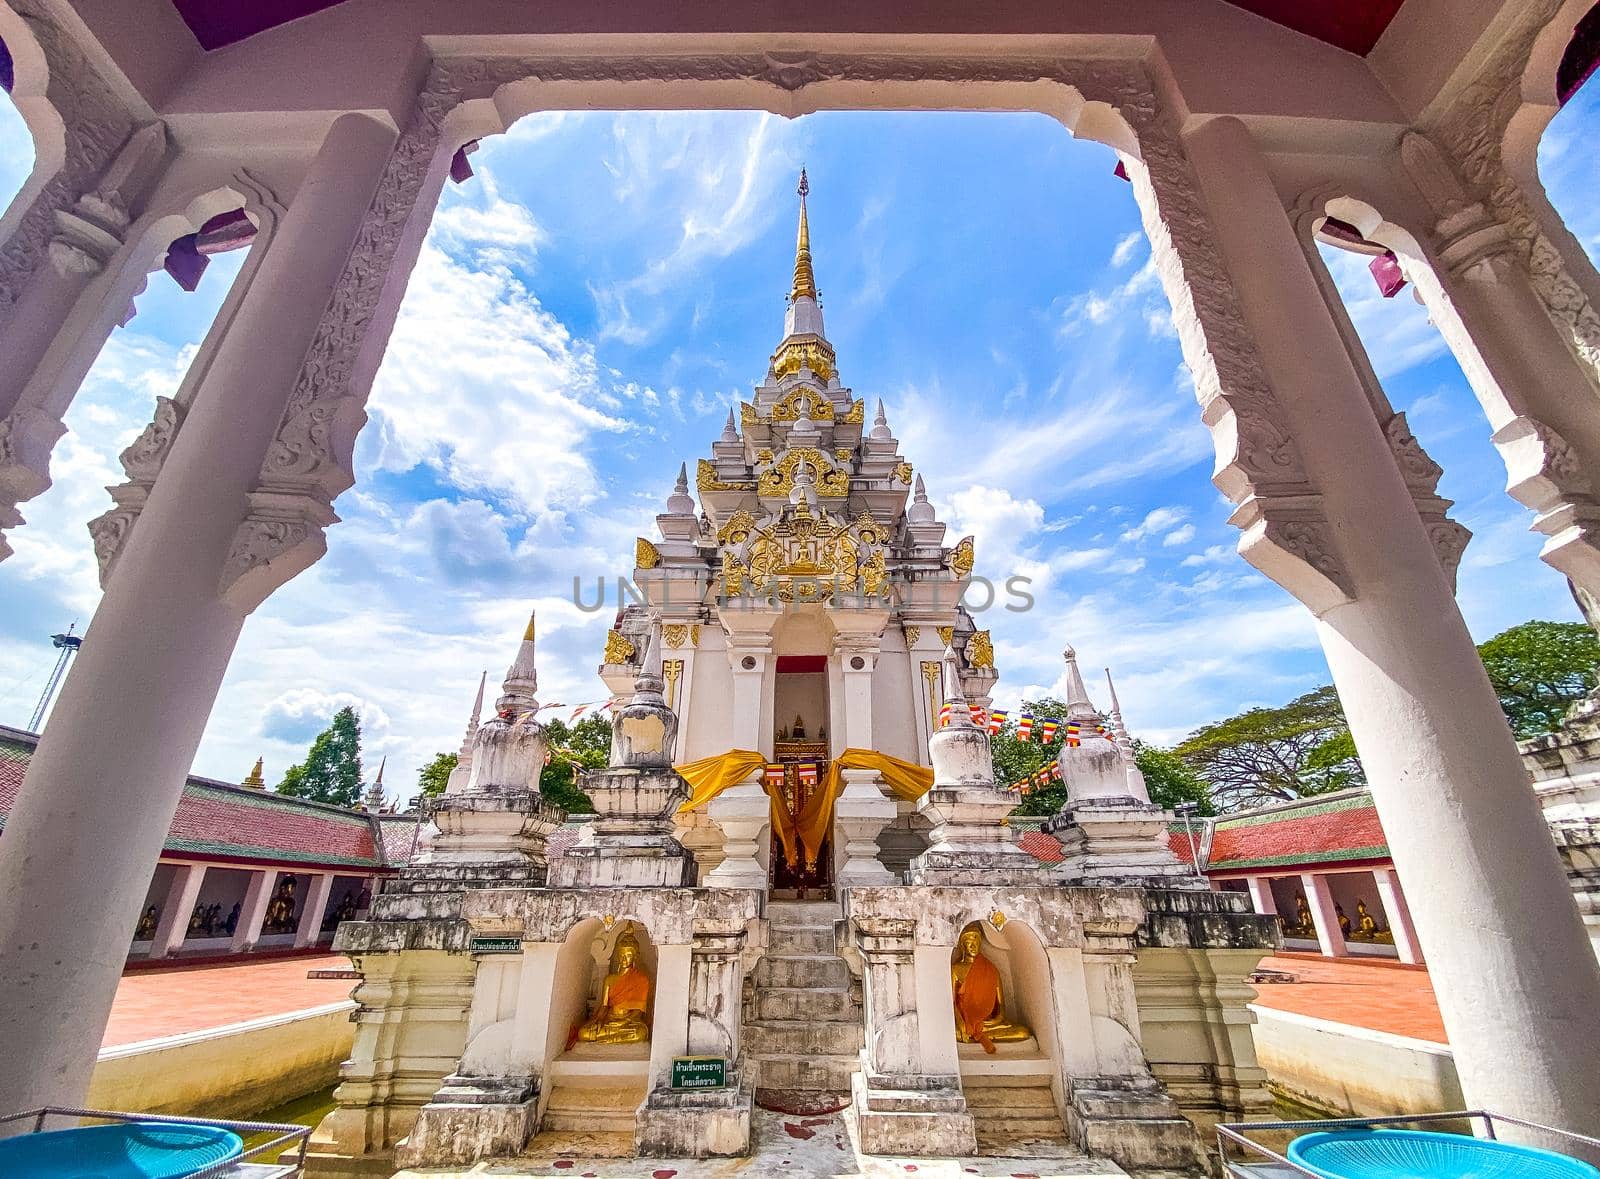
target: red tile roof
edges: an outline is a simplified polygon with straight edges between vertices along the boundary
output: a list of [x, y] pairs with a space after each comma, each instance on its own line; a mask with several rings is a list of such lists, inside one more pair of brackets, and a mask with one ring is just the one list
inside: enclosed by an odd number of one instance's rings
[[[164, 848], [166, 855], [298, 867], [349, 868], [375, 873], [391, 871], [409, 857], [414, 821], [403, 816], [381, 817], [192, 776], [186, 782]], [[19, 792], [36, 740], [34, 735], [8, 729], [0, 733], [0, 832]]]
[[1058, 863], [1064, 858], [1060, 842], [1053, 836], [1038, 830], [1023, 830], [1018, 837], [1018, 846], [1043, 863]]
[[1211, 824], [1205, 867], [1210, 875], [1263, 867], [1286, 868], [1344, 862], [1369, 862], [1389, 859], [1388, 845], [1369, 792], [1358, 790], [1302, 800], [1295, 803], [1219, 818]]

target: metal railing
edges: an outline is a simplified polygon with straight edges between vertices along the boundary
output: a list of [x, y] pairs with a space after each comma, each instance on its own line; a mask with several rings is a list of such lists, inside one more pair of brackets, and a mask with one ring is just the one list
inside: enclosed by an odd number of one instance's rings
[[[1423, 1125], [1447, 1122], [1482, 1122], [1482, 1137], [1497, 1141], [1496, 1125], [1514, 1126], [1549, 1134], [1565, 1141], [1585, 1145], [1600, 1153], [1600, 1139], [1486, 1110], [1462, 1110], [1435, 1113], [1361, 1118], [1339, 1118], [1286, 1121], [1256, 1121], [1237, 1123], [1218, 1123], [1217, 1128], [1219, 1158], [1226, 1174], [1235, 1174], [1235, 1162], [1228, 1157], [1230, 1144], [1248, 1156], [1259, 1156], [1298, 1175], [1320, 1179], [1317, 1173], [1297, 1164], [1265, 1145], [1247, 1138], [1247, 1132], [1286, 1131], [1314, 1132], [1331, 1130], [1402, 1125]], [[1257, 1160], [1241, 1160], [1239, 1166]]]
[[47, 1118], [55, 1116], [74, 1119], [91, 1118], [109, 1122], [150, 1122], [223, 1128], [241, 1135], [267, 1133], [277, 1135], [269, 1140], [247, 1148], [239, 1155], [192, 1172], [185, 1179], [214, 1179], [227, 1175], [240, 1165], [254, 1158], [267, 1161], [263, 1156], [279, 1149], [294, 1149], [294, 1161], [272, 1160], [276, 1165], [290, 1169], [282, 1172], [287, 1175], [303, 1174], [307, 1149], [312, 1128], [304, 1125], [211, 1119], [196, 1117], [112, 1111], [60, 1106], [47, 1106], [0, 1117], [0, 1125], [30, 1119], [34, 1121], [30, 1132], [43, 1132]]

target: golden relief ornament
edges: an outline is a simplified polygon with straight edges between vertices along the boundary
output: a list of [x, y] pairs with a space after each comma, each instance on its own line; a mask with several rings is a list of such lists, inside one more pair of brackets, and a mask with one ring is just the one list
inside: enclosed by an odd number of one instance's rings
[[913, 466], [908, 462], [901, 462], [894, 467], [893, 471], [894, 477], [900, 482], [909, 486], [913, 480]]
[[843, 417], [839, 420], [846, 424], [854, 424], [859, 425], [864, 423], [864, 398], [853, 402], [850, 408]]
[[975, 542], [973, 537], [969, 536], [962, 539], [951, 552], [949, 559], [949, 566], [958, 578], [966, 578], [971, 574], [975, 564]]
[[940, 687], [941, 683], [942, 667], [940, 661], [922, 661], [920, 666], [927, 690], [930, 726], [936, 729], [938, 713], [942, 703]]
[[842, 464], [851, 464], [853, 453], [850, 448], [841, 447], [835, 449], [834, 454], [837, 461]]
[[826, 511], [815, 511], [806, 503], [800, 503], [752, 529], [734, 527], [734, 519], [724, 528], [723, 579], [724, 592], [732, 597], [750, 590], [774, 594], [782, 601], [824, 601], [862, 586], [868, 595], [882, 594], [887, 578], [882, 529], [866, 513], [853, 524], [844, 523]]
[[994, 651], [990, 630], [980, 630], [974, 632], [967, 645], [967, 656], [970, 666], [975, 669], [994, 669]]
[[667, 646], [675, 649], [681, 647], [688, 637], [689, 633], [689, 624], [665, 624], [662, 629], [663, 638]]
[[660, 563], [661, 556], [659, 551], [653, 543], [644, 538], [636, 538], [636, 568], [648, 570], [656, 568]]
[[685, 660], [679, 659], [665, 661], [663, 665], [664, 695], [668, 707], [675, 710], [677, 706], [677, 689], [682, 677]]
[[607, 632], [603, 661], [608, 666], [628, 663], [636, 652], [635, 644], [619, 631], [612, 629]]
[[953, 642], [954, 630], [954, 626], [943, 626], [938, 628], [938, 633], [942, 642], [946, 647], [951, 646]]
[[709, 460], [701, 458], [697, 464], [697, 489], [701, 491], [733, 491], [746, 490], [748, 485], [736, 482], [727, 482], [720, 479], [713, 463]]
[[849, 476], [847, 472], [836, 469], [834, 463], [815, 447], [797, 447], [789, 450], [768, 469], [759, 476], [759, 494], [766, 496], [787, 495], [792, 489], [796, 472], [802, 463], [810, 467], [814, 475], [817, 495], [830, 498], [847, 496], [849, 492]]
[[775, 461], [775, 456], [773, 450], [769, 448], [762, 448], [757, 451], [756, 460], [757, 464], [769, 464]]
[[905, 626], [904, 631], [908, 648], [914, 647], [920, 637], [921, 629], [919, 626]]
[[799, 420], [802, 409], [805, 416], [815, 421], [832, 421], [835, 416], [834, 407], [829, 400], [811, 389], [802, 386], [781, 397], [774, 405], [769, 420], [790, 422]]
[[805, 367], [824, 382], [831, 380], [837, 373], [835, 352], [827, 342], [816, 336], [795, 337], [784, 343], [773, 356], [773, 375], [779, 378], [798, 373]]

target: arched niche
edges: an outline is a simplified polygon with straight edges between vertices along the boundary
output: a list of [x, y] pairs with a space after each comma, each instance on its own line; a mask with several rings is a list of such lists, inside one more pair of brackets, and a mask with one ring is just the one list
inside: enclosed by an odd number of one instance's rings
[[[590, 917], [574, 926], [557, 954], [549, 1000], [548, 1043], [555, 1059], [648, 1060], [654, 1035], [655, 1007], [657, 995], [657, 951], [646, 926], [636, 918], [616, 917], [608, 927], [604, 920]], [[635, 1044], [572, 1043], [575, 1029], [588, 1019], [598, 1006], [618, 942], [625, 933], [631, 933], [639, 948], [638, 964], [651, 984], [645, 1020], [651, 1031], [651, 1039]]]
[[[948, 950], [948, 962], [953, 966], [960, 956], [960, 938], [968, 929], [978, 929], [983, 940], [981, 953], [993, 963], [1000, 977], [1002, 1003], [1007, 1021], [1024, 1024], [1033, 1034], [1031, 1041], [996, 1044], [996, 1053], [991, 1057], [979, 1044], [957, 1044], [963, 1072], [983, 1061], [1040, 1058], [1053, 1062], [1059, 1059], [1056, 1025], [1056, 1002], [1051, 968], [1043, 943], [1036, 931], [1024, 921], [1008, 920], [997, 923], [989, 917], [970, 917], [955, 928]], [[948, 1001], [953, 1008], [953, 984], [947, 984]]]

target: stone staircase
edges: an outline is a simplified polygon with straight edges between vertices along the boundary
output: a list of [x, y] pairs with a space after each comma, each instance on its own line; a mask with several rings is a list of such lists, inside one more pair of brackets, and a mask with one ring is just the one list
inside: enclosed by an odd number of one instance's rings
[[754, 969], [754, 1000], [747, 1004], [743, 1031], [745, 1055], [756, 1065], [757, 1100], [762, 1090], [847, 1095], [864, 1041], [864, 1021], [858, 985], [852, 980], [847, 965], [834, 951], [834, 924], [843, 914], [837, 902], [771, 901], [768, 906], [769, 936], [767, 952]]
[[968, 1110], [972, 1116], [980, 1155], [1005, 1156], [1051, 1155], [1065, 1144], [1066, 1133], [1056, 1107], [1048, 1075], [1001, 1076], [966, 1075], [962, 1081]]
[[575, 1083], [558, 1080], [551, 1092], [541, 1127], [545, 1131], [577, 1131], [597, 1133], [626, 1133], [631, 1142], [635, 1127], [636, 1112], [646, 1095], [645, 1082], [625, 1084]]

